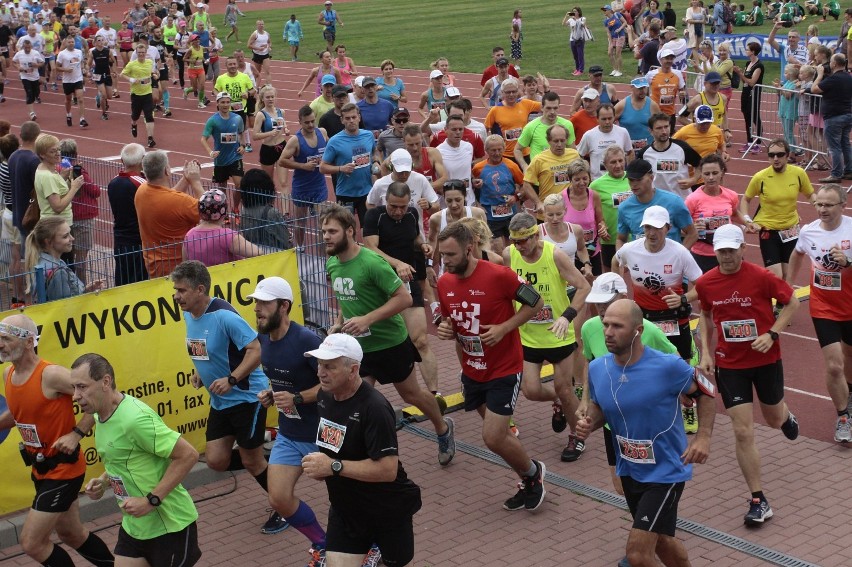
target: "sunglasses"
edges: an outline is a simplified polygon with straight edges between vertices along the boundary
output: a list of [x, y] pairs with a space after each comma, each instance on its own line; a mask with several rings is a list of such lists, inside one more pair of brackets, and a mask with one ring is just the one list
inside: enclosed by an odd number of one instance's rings
[[409, 122], [409, 119], [407, 118], [395, 118], [393, 121], [398, 124], [404, 124]]
[[443, 189], [466, 189], [466, 185], [464, 182], [457, 180], [451, 180], [443, 184]]
[[787, 152], [768, 152], [767, 155], [771, 158], [778, 158], [787, 156]]

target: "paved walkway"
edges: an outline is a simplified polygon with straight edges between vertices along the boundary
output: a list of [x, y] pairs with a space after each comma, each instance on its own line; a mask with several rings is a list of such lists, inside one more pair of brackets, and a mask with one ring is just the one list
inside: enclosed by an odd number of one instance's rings
[[[453, 463], [446, 470], [437, 464], [437, 451], [429, 424], [403, 430], [399, 433], [402, 461], [412, 479], [422, 487], [424, 506], [415, 518], [416, 547], [414, 566], [463, 565], [470, 566], [521, 565], [614, 566], [622, 556], [631, 520], [623, 508], [584, 495], [584, 487], [612, 492], [600, 432], [593, 435], [582, 458], [576, 463], [561, 463], [558, 458], [567, 434], [555, 435], [550, 429], [550, 406], [520, 399], [517, 416], [522, 440], [532, 455], [548, 464], [547, 500], [537, 513], [507, 512], [500, 507], [504, 499], [514, 493], [516, 479], [504, 466], [489, 461], [480, 437], [480, 422], [477, 415], [454, 412], [459, 450]], [[680, 508], [681, 519], [712, 536], [717, 531], [732, 541], [740, 538], [776, 560], [770, 562], [710, 539], [679, 530], [694, 566], [819, 565], [833, 567], [849, 565], [847, 543], [850, 533], [846, 500], [850, 478], [846, 450], [833, 444], [804, 438], [789, 443], [779, 431], [757, 426], [757, 439], [763, 457], [764, 487], [776, 516], [758, 531], [741, 525], [748, 495], [732, 450], [733, 437], [729, 419], [722, 413], [717, 416], [710, 463], [696, 467], [695, 479], [688, 484]], [[258, 531], [266, 516], [266, 496], [244, 472], [233, 478], [192, 490], [198, 503], [203, 566], [305, 565], [309, 543], [293, 529], [274, 536], [263, 536]], [[439, 358], [442, 388], [446, 392], [457, 392], [457, 368], [450, 344], [431, 337]], [[311, 504], [324, 524], [328, 507], [324, 484], [304, 477], [297, 486], [297, 493]], [[116, 539], [118, 513], [90, 523], [112, 547]], [[0, 563], [5, 566], [34, 565], [27, 557], [12, 557], [21, 551], [19, 546], [0, 551]], [[381, 389], [395, 403], [395, 392]]]

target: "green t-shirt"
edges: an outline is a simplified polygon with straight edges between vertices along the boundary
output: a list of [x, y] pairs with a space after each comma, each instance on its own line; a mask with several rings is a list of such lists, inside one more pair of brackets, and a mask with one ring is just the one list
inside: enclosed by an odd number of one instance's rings
[[246, 73], [238, 72], [232, 77], [226, 73], [219, 76], [214, 85], [214, 89], [217, 93], [225, 91], [229, 93], [232, 102], [231, 106], [231, 110], [235, 112], [243, 111], [246, 99], [242, 96], [254, 88], [250, 78]]
[[614, 245], [617, 237], [617, 206], [632, 194], [629, 186], [629, 182], [625, 174], [621, 179], [616, 179], [610, 176], [609, 173], [605, 173], [590, 184], [590, 188], [599, 194], [601, 199], [602, 209], [604, 218], [610, 238], [607, 240], [600, 239], [602, 244]]
[[169, 46], [174, 46], [176, 36], [178, 32], [176, 25], [168, 26], [163, 23], [163, 35], [164, 43]]
[[[609, 352], [606, 346], [602, 321], [599, 316], [595, 316], [584, 323], [581, 329], [581, 336], [583, 343], [583, 356], [588, 360], [602, 357]], [[643, 323], [644, 327], [641, 340], [644, 345], [667, 354], [677, 354], [677, 348], [671, 343], [663, 332], [653, 323], [644, 318]]]
[[735, 18], [734, 26], [738, 27], [746, 25], [746, 19], [749, 13], [742, 11], [736, 13]]
[[[529, 159], [531, 160], [544, 150], [549, 149], [549, 145], [546, 138], [546, 133], [549, 126], [543, 123], [541, 117], [539, 117], [528, 123], [523, 129], [517, 143], [530, 149]], [[558, 116], [555, 122], [565, 127], [568, 131], [567, 146], [573, 146], [575, 141], [575, 135], [573, 123], [569, 120], [562, 117]]]
[[137, 60], [131, 61], [124, 66], [121, 74], [127, 77], [135, 79], [135, 81], [130, 87], [131, 94], [139, 96], [143, 96], [152, 93], [152, 84], [151, 82], [153, 70], [153, 61], [147, 58], [141, 62]]
[[[337, 256], [330, 257], [327, 261], [327, 271], [344, 320], [364, 315], [377, 309], [387, 303], [391, 296], [403, 283], [395, 271], [386, 260], [376, 253], [366, 248], [360, 248], [357, 256], [346, 262], [341, 262]], [[390, 348], [401, 344], [408, 335], [406, 327], [401, 315], [397, 314], [389, 318], [374, 323], [364, 335], [356, 337], [364, 352], [373, 352]]]
[[[96, 416], [95, 446], [102, 459], [118, 503], [129, 497], [143, 497], [154, 489], [163, 477], [171, 462], [170, 456], [180, 436], [177, 432], [167, 427], [160, 417], [148, 406], [138, 399], [126, 395], [113, 413], [104, 423]], [[131, 536], [137, 539], [148, 540], [170, 533], [179, 532], [198, 519], [198, 514], [191, 497], [182, 484], [178, 486], [163, 498], [161, 505], [142, 517], [135, 517], [123, 512], [122, 527]]]

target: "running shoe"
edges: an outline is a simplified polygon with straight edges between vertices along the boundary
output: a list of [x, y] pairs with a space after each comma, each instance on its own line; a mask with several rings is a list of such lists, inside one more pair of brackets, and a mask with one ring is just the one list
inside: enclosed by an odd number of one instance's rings
[[42, 102], [40, 97], [36, 97], [35, 101], [37, 104], [41, 104]]
[[617, 71], [613, 70], [609, 73], [609, 76], [615, 76], [615, 72]]
[[66, 116], [66, 124], [69, 128], [70, 127], [73, 125], [73, 121], [71, 116]]
[[104, 120], [108, 120], [109, 118], [107, 113], [105, 111], [103, 114], [102, 112], [101, 119]]
[[691, 407], [682, 407], [682, 415], [684, 424], [685, 432], [690, 435], [698, 432], [698, 423], [697, 414], [694, 406]]
[[326, 552], [324, 547], [312, 545], [309, 551], [310, 559], [306, 567], [325, 567], [326, 563]]
[[78, 103], [78, 99], [75, 94], [75, 96], [73, 96], [72, 103], [73, 105], [77, 105]]
[[0, 103], [5, 103], [6, 101], [6, 100], [5, 96], [0, 95]]
[[147, 147], [150, 148], [154, 148], [156, 145], [156, 143], [153, 137], [149, 136], [147, 140]]
[[186, 99], [187, 101], [189, 93], [193, 90], [190, 88], [184, 88], [183, 91], [183, 97], [185, 101]]
[[53, 83], [52, 86], [52, 91], [57, 92], [58, 88], [57, 83]]
[[377, 567], [381, 564], [381, 560], [382, 556], [380, 550], [376, 544], [373, 544], [370, 549], [367, 553], [362, 563], [362, 567]]
[[504, 509], [510, 511], [525, 509], [532, 511], [538, 508], [543, 500], [546, 492], [543, 486], [543, 480], [546, 469], [544, 463], [537, 461], [533, 461], [536, 465], [537, 470], [536, 475], [529, 477], [525, 477], [517, 484], [518, 490], [514, 496], [506, 500], [503, 505]]
[[518, 438], [520, 434], [519, 428], [517, 426], [514, 420], [514, 418], [510, 418], [509, 424], [509, 428], [510, 432], [514, 435], [514, 437]]
[[272, 510], [269, 518], [260, 530], [262, 534], [270, 535], [279, 533], [289, 528], [290, 524], [279, 515], [276, 511]]
[[751, 147], [750, 152], [753, 154], [760, 154], [762, 151], [760, 144], [756, 144]]
[[131, 127], [131, 133], [132, 137], [136, 138], [138, 133], [137, 126], [136, 124], [132, 124]]
[[566, 429], [567, 425], [567, 419], [564, 413], [561, 405], [558, 401], [554, 401], [552, 406], [553, 413], [551, 422], [552, 430], [557, 433], [560, 433]]
[[446, 401], [442, 394], [436, 391], [435, 395], [436, 403], [438, 404], [439, 410], [442, 416], [445, 414], [448, 406]]
[[744, 517], [744, 524], [753, 526], [762, 524], [773, 516], [773, 512], [767, 501], [758, 498], [754, 498], [749, 501], [749, 512]]
[[454, 422], [452, 418], [447, 417], [445, 420], [448, 428], [446, 433], [437, 437], [439, 452], [439, 464], [442, 466], [446, 466], [450, 464], [455, 454], [454, 426]]
[[116, 91], [110, 96], [115, 99], [119, 99], [120, 98], [120, 94]]
[[741, 153], [745, 153], [749, 151], [750, 149], [750, 144], [746, 143], [747, 144], [743, 144], [739, 149], [740, 154]]
[[836, 427], [834, 438], [836, 442], [847, 443], [852, 441], [852, 423], [849, 422], [849, 418], [846, 414], [842, 416], [838, 417]]
[[202, 109], [206, 108], [206, 106], [203, 102], [199, 102], [197, 105], [197, 108]]
[[85, 128], [89, 126], [88, 122], [83, 118], [81, 118], [79, 123], [82, 128]]
[[615, 77], [619, 77], [623, 75], [624, 74], [620, 71], [617, 71], [617, 70], [613, 72], [613, 76]]
[[582, 454], [585, 448], [584, 441], [580, 440], [573, 433], [570, 434], [568, 443], [561, 453], [561, 462], [572, 462], [577, 461]]
[[625, 556], [618, 562], [617, 567], [631, 567], [631, 565], [627, 557], [628, 556]]
[[163, 117], [171, 117], [172, 115], [171, 111], [167, 109], [163, 113]]
[[781, 429], [785, 436], [790, 440], [794, 440], [798, 437], [799, 433], [799, 424], [797, 419], [795, 415], [788, 409], [789, 415], [786, 421], [781, 425]]
[[37, 121], [37, 115], [33, 112], [31, 112], [30, 115], [30, 120], [33, 121]]
[[247, 143], [245, 146], [244, 151], [247, 153], [252, 153], [253, 151], [252, 145], [251, 143]]

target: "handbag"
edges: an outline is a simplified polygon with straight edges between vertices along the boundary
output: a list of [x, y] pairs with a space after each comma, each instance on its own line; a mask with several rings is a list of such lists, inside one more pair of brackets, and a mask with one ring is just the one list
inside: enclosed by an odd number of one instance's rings
[[594, 41], [594, 37], [591, 31], [587, 26], [583, 26], [583, 37], [584, 41]]
[[27, 232], [31, 232], [41, 217], [40, 207], [35, 193], [35, 189], [33, 189], [30, 195], [29, 204], [22, 218], [21, 223], [22, 228]]

